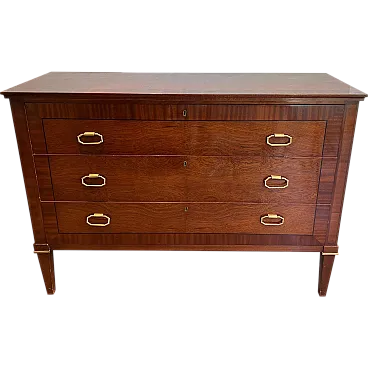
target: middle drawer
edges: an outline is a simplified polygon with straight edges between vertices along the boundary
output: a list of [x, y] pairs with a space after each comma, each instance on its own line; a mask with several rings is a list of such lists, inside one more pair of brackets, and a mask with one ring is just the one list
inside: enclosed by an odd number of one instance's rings
[[242, 202], [263, 203], [267, 202], [302, 203], [316, 203], [321, 158], [295, 158], [224, 156], [127, 156], [49, 155], [49, 160], [55, 201], [168, 202]]

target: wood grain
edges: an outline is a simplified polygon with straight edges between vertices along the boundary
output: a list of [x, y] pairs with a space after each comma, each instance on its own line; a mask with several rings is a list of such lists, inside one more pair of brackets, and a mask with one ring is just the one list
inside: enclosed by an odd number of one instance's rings
[[[312, 121], [323, 120], [327, 121], [323, 156], [337, 157], [338, 152], [341, 126], [344, 115], [344, 106], [323, 105], [319, 106], [267, 105], [216, 105], [188, 105], [187, 109], [195, 107], [197, 120], [225, 120], [230, 119], [234, 121], [240, 120], [263, 121], [271, 120]], [[123, 103], [66, 103], [26, 103], [27, 111], [31, 111], [30, 118], [30, 132], [34, 154], [43, 154], [47, 153], [43, 136], [42, 119], [48, 118], [109, 119], [158, 119], [161, 104], [151, 105], [146, 109], [141, 107], [145, 104]], [[174, 116], [165, 116], [170, 120], [178, 120], [183, 119], [181, 108]], [[129, 105], [134, 106], [135, 115], [127, 114]], [[193, 113], [188, 112], [185, 120], [193, 120]], [[142, 115], [141, 110], [147, 111]], [[74, 140], [75, 136], [70, 138]]]
[[328, 244], [337, 244], [339, 230], [343, 203], [346, 185], [351, 153], [355, 128], [356, 119], [358, 111], [358, 105], [356, 104], [346, 105], [344, 124], [342, 130], [342, 138], [338, 161], [338, 165], [335, 179], [335, 183], [331, 211], [330, 223], [328, 239]]
[[220, 234], [218, 233], [214, 234], [154, 233], [98, 234], [94, 233], [88, 234], [59, 234], [58, 224], [56, 218], [55, 203], [51, 202], [43, 202], [42, 205], [45, 227], [47, 232], [48, 242], [53, 249], [126, 249], [140, 249], [141, 246], [151, 247], [157, 250], [173, 249], [192, 250], [221, 250], [222, 246], [224, 250], [228, 250], [228, 246], [236, 246], [238, 250], [266, 250], [262, 248], [267, 245], [267, 250], [274, 250], [281, 249], [284, 251], [288, 250], [313, 251], [322, 251], [326, 235], [327, 225], [329, 210], [328, 206], [322, 205], [316, 207], [314, 228], [315, 236], [304, 235], [272, 234], [265, 235], [261, 234]]
[[20, 158], [28, 201], [29, 209], [31, 217], [34, 239], [35, 243], [46, 243], [46, 238], [44, 228], [41, 208], [39, 200], [39, 192], [32, 153], [32, 149], [30, 139], [28, 132], [27, 120], [23, 100], [13, 99], [11, 101], [11, 107]]
[[[188, 244], [179, 244], [175, 245], [170, 242], [165, 242], [161, 244], [156, 243], [148, 245], [143, 242], [146, 234], [142, 234], [138, 241], [124, 245], [126, 239], [129, 234], [95, 234], [95, 241], [92, 241], [91, 235], [85, 234], [60, 234], [53, 243], [54, 250], [126, 250], [169, 251], [249, 251], [272, 252], [322, 252], [323, 246], [317, 244], [312, 236], [295, 235], [289, 235], [285, 236], [279, 235], [263, 235], [269, 240], [276, 237], [275, 242], [270, 241], [271, 244], [266, 244], [264, 239], [261, 244], [254, 245], [252, 242], [248, 245], [239, 245], [229, 244], [225, 242], [218, 245], [198, 243], [194, 245]], [[288, 237], [293, 240], [292, 244], [284, 245], [279, 241], [284, 237]], [[105, 242], [107, 238], [112, 240], [108, 243], [100, 243], [102, 236]], [[243, 235], [248, 239], [253, 239], [256, 235]], [[152, 235], [149, 235], [149, 239], [154, 239]], [[302, 245], [298, 245], [299, 241]]]
[[[96, 120], [85, 120], [43, 119], [48, 154], [116, 154], [139, 155], [176, 155], [185, 154], [186, 148], [184, 127], [183, 123], [166, 121], [153, 123], [140, 121]], [[103, 143], [98, 145], [83, 145], [77, 142], [77, 136], [83, 133], [92, 131], [103, 135]]]
[[[344, 115], [344, 106], [323, 105], [319, 106], [267, 105], [187, 105], [188, 112], [185, 119], [189, 121], [194, 120], [202, 120], [263, 121], [323, 121], [327, 121], [323, 156], [337, 157], [338, 151], [341, 127]], [[32, 104], [28, 103], [26, 108], [32, 110], [32, 122], [30, 132], [32, 139], [32, 145], [34, 153], [39, 154], [47, 153], [44, 141], [40, 142], [40, 138], [44, 135], [37, 133], [43, 129], [39, 126], [44, 118], [91, 119], [126, 119], [155, 120], [160, 119], [177, 120], [183, 119], [181, 108], [170, 116], [160, 114], [161, 104], [149, 105], [149, 108], [143, 108], [144, 104], [110, 103], [101, 104], [95, 103], [46, 103]], [[92, 146], [96, 149], [85, 153], [96, 152], [97, 146]], [[168, 111], [175, 111], [171, 107]], [[134, 110], [134, 114], [127, 113]], [[80, 153], [79, 149], [73, 153]], [[90, 150], [88, 146], [83, 149]], [[69, 138], [75, 140], [75, 136]], [[100, 146], [97, 150], [104, 148]]]
[[[27, 108], [33, 106], [38, 110], [38, 114], [41, 118], [70, 119], [113, 119], [136, 120], [200, 120], [209, 121], [218, 120], [222, 121], [227, 120], [263, 121], [276, 120], [287, 120], [291, 121], [296, 120], [313, 121], [326, 120], [330, 119], [334, 116], [342, 118], [344, 113], [344, 105], [264, 105], [260, 104], [256, 105], [222, 104], [199, 104], [201, 103], [178, 105], [177, 109], [175, 105], [156, 102], [155, 104], [138, 103], [136, 100], [127, 102], [108, 102], [104, 103], [92, 102], [88, 103], [84, 102], [44, 103], [26, 103]], [[183, 109], [187, 110], [186, 118], [183, 115]]]
[[[321, 156], [322, 152], [325, 129], [325, 122], [305, 121], [267, 121], [261, 122], [257, 121], [253, 122], [220, 122], [210, 121], [205, 123], [192, 121], [187, 123], [186, 130], [189, 153], [195, 155], [251, 155], [274, 156], [296, 157], [305, 156]], [[287, 146], [269, 146], [266, 142], [266, 138], [275, 133], [283, 133], [292, 136], [292, 143]]]
[[[297, 205], [289, 206], [281, 204], [269, 203], [271, 204], [253, 204], [231, 203], [192, 203], [188, 205], [187, 220], [187, 232], [192, 233], [239, 233], [262, 234], [295, 234], [312, 235], [315, 209], [315, 206]], [[281, 215], [285, 218], [285, 223], [280, 226], [265, 226], [260, 223], [260, 217], [269, 213]]]
[[24, 102], [33, 104], [44, 103], [86, 103], [109, 104], [115, 102], [129, 104], [135, 103], [148, 104], [180, 104], [184, 106], [189, 106], [193, 104], [220, 105], [218, 104], [232, 105], [270, 105], [274, 106], [281, 105], [293, 105], [297, 106], [304, 105], [311, 105], [315, 106], [320, 105], [343, 105], [355, 102], [363, 101], [365, 97], [335, 97], [331, 98], [315, 97], [280, 97], [258, 96], [224, 95], [187, 95], [183, 94], [177, 95], [139, 95], [139, 97], [132, 95], [110, 95], [96, 94], [88, 96], [87, 94], [48, 94], [42, 95], [35, 93], [30, 93], [23, 95]]
[[49, 118], [102, 119], [146, 120], [171, 120], [176, 121], [187, 120], [183, 113], [188, 108], [186, 104], [150, 103], [137, 103], [137, 101], [110, 103], [75, 103], [46, 103], [34, 104], [30, 103], [26, 106], [34, 105], [38, 111], [38, 115], [43, 118]]
[[[187, 159], [186, 179], [187, 183], [187, 200], [193, 202], [249, 202], [260, 203], [264, 202], [285, 204], [298, 203], [316, 203], [320, 166], [320, 158], [299, 158], [251, 157], [208, 157], [192, 156]], [[289, 187], [282, 189], [270, 189], [265, 186], [264, 179], [271, 175], [281, 175], [289, 179]], [[284, 184], [284, 181], [273, 181], [273, 185]]]
[[283, 97], [299, 97], [303, 96], [310, 97], [367, 97], [364, 93], [325, 73], [207, 73], [98, 73], [52, 72], [2, 92], [7, 97], [17, 94], [71, 94], [77, 96], [87, 94], [90, 98], [94, 95], [162, 95], [219, 95], [229, 96], [233, 95]]
[[54, 266], [53, 252], [52, 250], [48, 253], [43, 253], [37, 254], [46, 289], [47, 293], [47, 294], [51, 295], [55, 293], [56, 289], [55, 277]]
[[[158, 122], [148, 122], [100, 121], [45, 119], [44, 126], [48, 154], [91, 154], [172, 155], [182, 154], [201, 155], [253, 155], [298, 157], [299, 156], [322, 156], [325, 127], [325, 122], [276, 121], [272, 122], [197, 122], [193, 121], [184, 123]], [[90, 131], [97, 132], [103, 135], [103, 143], [96, 145], [82, 145], [76, 140], [79, 134]], [[282, 133], [291, 135], [293, 140], [289, 146], [280, 147], [267, 145], [266, 138], [275, 133]]]
[[[55, 199], [59, 201], [102, 201], [161, 202], [171, 202], [186, 201], [187, 194], [186, 175], [187, 169], [183, 166], [187, 158], [182, 156], [110, 156], [72, 155], [74, 156], [49, 156]], [[91, 173], [98, 173], [106, 178], [106, 185], [102, 187], [87, 187], [82, 185], [81, 178]], [[90, 184], [103, 182], [99, 180], [89, 181]]]
[[[46, 174], [49, 158], [55, 201], [75, 201], [172, 202], [268, 202], [291, 203], [316, 203], [320, 158], [302, 158], [296, 159], [249, 157], [143, 156], [101, 156], [79, 155], [72, 156], [53, 155], [49, 156], [35, 156], [40, 188], [41, 200], [54, 200], [52, 192], [51, 182]], [[290, 180], [286, 189], [270, 189], [265, 187], [264, 179], [271, 175], [284, 175]], [[91, 173], [98, 173], [106, 178], [106, 185], [102, 187], [87, 187], [82, 185], [81, 177]], [[97, 179], [87, 182], [100, 184], [103, 180]], [[278, 181], [273, 181], [273, 185], [279, 185]]]
[[333, 255], [323, 255], [321, 252], [320, 259], [319, 277], [318, 288], [318, 292], [320, 296], [326, 296], [329, 283], [333, 265], [334, 263], [335, 256]]
[[[54, 196], [54, 192], [55, 188], [53, 186], [52, 179], [50, 173], [49, 160], [49, 156], [43, 155], [34, 155], [33, 157], [37, 178], [39, 190], [39, 196], [41, 200], [48, 201], [53, 201], [55, 200]], [[68, 167], [72, 167], [71, 166], [69, 161]]]
[[[5, 97], [11, 97], [11, 104], [35, 238], [35, 250], [51, 250], [38, 256], [48, 293], [55, 292], [53, 249], [100, 249], [288, 251], [338, 252], [337, 240], [358, 105], [365, 94], [327, 75], [243, 74], [161, 74], [52, 73], [5, 92]], [[325, 296], [335, 256], [321, 256], [318, 294]], [[81, 187], [80, 176], [99, 172], [107, 176], [107, 186], [99, 189]], [[75, 137], [85, 131], [103, 132], [104, 144], [97, 146], [80, 146]], [[265, 137], [273, 132], [293, 135], [293, 143], [287, 147], [268, 147]], [[286, 176], [291, 181], [285, 190], [265, 189], [263, 179], [270, 174]], [[94, 212], [107, 213], [113, 220], [108, 227], [89, 227], [85, 217]], [[263, 226], [259, 217], [268, 213], [278, 213], [286, 218], [282, 226]]]
[[[185, 232], [185, 205], [174, 203], [126, 203], [122, 204], [110, 203], [106, 204], [98, 203], [79, 203], [63, 202], [61, 203], [56, 203], [57, 220], [60, 233], [145, 233], [176, 233]], [[111, 217], [111, 224], [105, 227], [97, 227], [89, 226], [86, 222], [86, 217], [94, 213], [102, 213]]]
[[329, 223], [330, 210], [330, 206], [329, 205], [321, 204], [323, 205], [319, 204], [316, 206], [315, 219], [313, 233], [314, 236], [317, 241], [322, 244], [326, 244], [325, 243], [327, 239]]
[[[58, 224], [56, 220], [55, 203], [49, 202], [43, 202], [42, 205], [43, 214], [45, 219], [45, 227], [49, 236], [48, 242], [53, 249], [125, 249], [138, 249], [151, 247], [156, 250], [174, 249], [193, 250], [229, 250], [229, 247], [237, 247], [238, 250], [264, 250], [262, 246], [267, 246], [267, 250], [275, 249], [309, 251], [321, 251], [323, 246], [315, 237], [306, 235], [270, 234], [266, 235], [260, 234], [212, 234], [158, 233], [95, 234], [59, 234]], [[316, 222], [318, 215], [319, 211], [317, 209], [316, 214]]]
[[321, 169], [319, 183], [318, 196], [317, 203], [322, 204], [330, 204], [332, 203], [334, 184], [335, 180], [335, 176], [337, 161], [337, 157], [324, 157], [321, 161]]
[[[145, 233], [227, 233], [274, 234], [295, 234], [312, 235], [313, 231], [314, 215], [315, 210], [314, 206], [307, 206], [297, 205], [290, 207], [284, 205], [274, 204], [209, 203], [193, 203], [189, 204], [167, 203], [110, 203], [106, 204], [98, 203], [85, 203], [57, 202], [56, 209], [59, 233], [132, 233], [136, 232]], [[86, 217], [94, 213], [102, 213], [111, 217], [111, 224], [105, 227], [91, 227], [86, 222]], [[285, 217], [285, 224], [281, 226], [265, 226], [260, 223], [260, 217], [269, 213], [276, 213]]]
[[38, 109], [36, 104], [24, 104], [26, 112], [29, 134], [31, 142], [32, 148], [32, 153], [47, 153], [45, 138], [42, 121], [41, 117], [39, 116]]

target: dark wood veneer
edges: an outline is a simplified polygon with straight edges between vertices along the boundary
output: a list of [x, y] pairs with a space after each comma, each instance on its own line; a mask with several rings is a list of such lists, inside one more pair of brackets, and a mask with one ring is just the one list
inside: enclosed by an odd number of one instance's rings
[[341, 144], [339, 152], [338, 164], [335, 176], [334, 188], [332, 206], [331, 210], [330, 225], [327, 244], [336, 244], [337, 242], [340, 224], [343, 202], [344, 197], [351, 152], [352, 147], [356, 121], [358, 110], [358, 103], [346, 105], [343, 127], [342, 125], [342, 133]]
[[[323, 156], [329, 156], [336, 157], [338, 153], [340, 139], [341, 127], [344, 116], [344, 106], [324, 105], [312, 105], [308, 106], [292, 105], [217, 105], [214, 107], [210, 105], [196, 105], [196, 107], [201, 113], [196, 115], [194, 120], [217, 121], [215, 120], [248, 121], [327, 121], [325, 135], [323, 150]], [[42, 119], [89, 119], [87, 120], [131, 119], [132, 117], [126, 115], [126, 101], [119, 103], [110, 103], [102, 104], [98, 102], [89, 104], [83, 103], [26, 103], [26, 107], [33, 150], [34, 154], [45, 154], [47, 153], [43, 130]], [[152, 120], [156, 113], [155, 112], [150, 116], [137, 115], [136, 119], [140, 120], [145, 119], [148, 121]], [[176, 120], [182, 120], [182, 113], [181, 109]], [[73, 145], [75, 145], [76, 138], [74, 134], [73, 138]], [[187, 115], [186, 119], [189, 120], [191, 116]], [[151, 109], [152, 110], [157, 105], [153, 105]], [[216, 110], [219, 115], [216, 117]], [[175, 120], [173, 116], [170, 120]], [[79, 150], [74, 153], [80, 153]], [[228, 111], [231, 111], [230, 116]]]
[[[304, 203], [315, 204], [317, 198], [321, 158], [294, 158], [250, 156], [242, 157], [237, 156], [223, 157], [188, 156], [187, 161], [186, 179], [187, 187], [187, 200], [193, 202], [228, 202], [281, 203]], [[289, 180], [287, 188], [266, 188], [265, 179], [271, 175], [281, 175]], [[285, 185], [285, 181], [271, 180], [267, 183], [276, 186]]]
[[44, 95], [55, 94], [80, 95], [85, 93], [89, 97], [95, 95], [121, 95], [125, 96], [156, 95], [180, 95], [189, 96], [194, 95], [227, 96], [232, 95], [239, 96], [298, 97], [314, 97], [331, 98], [335, 97], [360, 98], [365, 97], [364, 93], [324, 73], [275, 73], [271, 74], [257, 73], [129, 73], [106, 73], [87, 72], [81, 73], [59, 72], [52, 72], [2, 92], [7, 97], [17, 94], [40, 94]]
[[[272, 235], [268, 243], [268, 235], [238, 234], [239, 238], [236, 238], [237, 234], [190, 234], [180, 233], [176, 238], [173, 234], [163, 233], [158, 233], [154, 234], [150, 233], [130, 234], [98, 234], [91, 232], [91, 234], [60, 234], [59, 231], [55, 208], [58, 203], [48, 202], [42, 202], [42, 208], [48, 242], [54, 250], [54, 246], [59, 246], [65, 243], [69, 250], [70, 239], [75, 239], [80, 236], [80, 243], [92, 245], [108, 245], [113, 248], [121, 245], [130, 246], [137, 250], [141, 244], [148, 245], [156, 245], [161, 246], [163, 250], [168, 246], [173, 245], [177, 246], [181, 244], [194, 246], [198, 244], [211, 246], [216, 245], [218, 249], [222, 245], [226, 250], [228, 245], [236, 244], [241, 247], [247, 250], [247, 246], [252, 246], [266, 244], [270, 246], [274, 245], [287, 247], [291, 247], [290, 250], [294, 249], [291, 245], [297, 245], [299, 250], [303, 252], [303, 245], [314, 246], [321, 246], [325, 240], [330, 210], [330, 207], [325, 205], [318, 205], [315, 212], [314, 231], [313, 229], [314, 236], [304, 235], [288, 235], [284, 234], [276, 235]], [[185, 208], [185, 204], [181, 203], [180, 209]], [[60, 202], [61, 205], [66, 202]]]
[[[40, 190], [41, 200], [72, 201], [150, 202], [249, 202], [310, 203], [316, 203], [321, 158], [301, 158], [226, 156], [126, 156], [54, 155], [47, 156], [37, 155], [35, 160]], [[270, 175], [284, 175], [289, 180], [288, 187], [282, 189], [266, 187], [263, 180]], [[98, 173], [106, 179], [104, 187], [87, 187], [82, 184], [81, 178], [91, 173]], [[87, 184], [102, 184], [102, 179], [87, 180]], [[273, 185], [284, 185], [284, 181], [273, 181]], [[51, 171], [51, 179], [49, 173], [49, 163]]]
[[32, 149], [27, 124], [27, 119], [22, 99], [15, 98], [10, 101], [16, 135], [21, 163], [23, 172], [29, 207], [34, 235], [34, 239], [36, 243], [46, 243], [46, 240], [40, 202], [39, 201], [39, 196], [38, 185], [32, 153]]
[[[224, 122], [212, 121], [164, 122], [158, 121], [150, 122], [138, 120], [134, 121], [106, 120], [43, 119], [48, 154], [99, 154], [154, 155], [228, 155], [232, 156], [241, 155], [286, 156], [290, 157], [307, 156], [322, 156], [325, 127], [325, 121], [305, 121], [260, 121], [252, 122], [228, 121]], [[269, 135], [282, 132], [293, 136], [293, 144], [285, 147], [273, 147], [266, 144], [266, 139]], [[103, 136], [103, 143], [96, 145], [82, 145], [78, 143], [77, 136], [82, 132], [97, 132]]]
[[[297, 205], [289, 206], [281, 204], [206, 203], [91, 203], [59, 202], [55, 203], [59, 233], [189, 233], [218, 233], [281, 234], [291, 234], [312, 235], [315, 210], [313, 205]], [[86, 223], [87, 216], [94, 213], [103, 213], [111, 218], [111, 225], [104, 227], [93, 227]], [[285, 217], [285, 223], [280, 226], [265, 226], [260, 223], [260, 217], [269, 213], [276, 213]]]
[[[292, 251], [321, 252], [318, 293], [323, 297], [326, 293], [335, 256], [344, 194], [359, 100], [364, 100], [365, 94], [326, 74], [149, 74], [115, 73], [50, 73], [2, 93], [10, 99], [35, 239], [34, 249], [37, 253], [47, 292], [55, 293], [53, 250], [69, 249]], [[81, 146], [75, 136], [86, 131], [96, 131], [104, 135], [104, 143], [97, 146]], [[88, 188], [81, 185], [80, 177], [90, 173], [100, 173], [107, 177], [107, 186], [100, 188]], [[273, 133], [291, 134], [294, 143], [286, 147], [271, 147], [266, 144], [266, 136]], [[267, 175], [281, 175], [290, 179], [288, 189], [267, 189], [262, 182]], [[86, 215], [101, 212], [111, 216], [112, 222], [108, 227], [92, 227], [86, 224]], [[265, 226], [259, 222], [260, 216], [274, 212], [286, 218], [282, 226]]]

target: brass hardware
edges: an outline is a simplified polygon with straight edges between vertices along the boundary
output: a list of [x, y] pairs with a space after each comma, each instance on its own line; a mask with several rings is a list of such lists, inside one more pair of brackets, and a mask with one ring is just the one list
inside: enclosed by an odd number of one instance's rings
[[32, 246], [32, 253], [35, 254], [46, 254], [51, 253], [51, 250], [49, 245], [47, 244], [36, 244], [36, 246], [42, 245], [46, 245], [48, 249], [46, 250], [34, 250]]
[[[84, 186], [91, 187], [102, 187], [106, 185], [106, 178], [103, 176], [99, 174], [88, 174], [90, 175], [83, 176], [81, 179], [81, 181]], [[84, 180], [88, 178], [91, 179], [99, 178], [103, 180], [104, 181], [100, 184], [87, 184]]]
[[331, 255], [335, 256], [340, 254], [338, 253], [326, 253], [322, 252], [322, 255], [325, 256], [333, 256]]
[[[286, 178], [286, 177], [275, 175], [271, 175], [264, 179], [264, 183], [265, 187], [272, 189], [280, 189], [287, 188], [289, 184], [289, 179]], [[271, 186], [266, 183], [270, 180], [281, 180], [285, 182], [284, 185], [275, 186]]]
[[[101, 213], [96, 213], [89, 215], [86, 219], [86, 223], [91, 226], [95, 226], [102, 227], [107, 226], [110, 224], [111, 220], [112, 219], [108, 216]], [[89, 220], [92, 218], [104, 218], [108, 221], [104, 223], [91, 223]]]
[[184, 161], [183, 164], [184, 167], [187, 167], [187, 163], [188, 165], [187, 161]]
[[182, 113], [183, 117], [186, 117], [187, 115], [187, 111], [185, 108]]
[[185, 213], [186, 212], [190, 209], [186, 206], [185, 208], [184, 208]]
[[[79, 134], [77, 137], [78, 142], [83, 145], [97, 145], [103, 143], [103, 137], [101, 134], [94, 132], [86, 132]], [[91, 137], [93, 136], [97, 136], [99, 137], [99, 141], [93, 142], [84, 142], [80, 139], [83, 137]]]
[[[273, 146], [287, 146], [291, 144], [293, 139], [292, 136], [286, 134], [274, 133], [276, 134], [272, 134], [268, 136], [267, 136], [266, 140], [268, 145]], [[284, 143], [271, 143], [270, 140], [272, 138], [288, 138], [288, 142]]]
[[[260, 221], [263, 225], [270, 226], [279, 226], [284, 224], [284, 217], [276, 214], [268, 214], [261, 217]], [[263, 221], [266, 219], [278, 219], [281, 221], [279, 222], [270, 222], [270, 223]]]
[[50, 253], [50, 250], [44, 250], [36, 251], [35, 249], [34, 253], [37, 254], [45, 254]]

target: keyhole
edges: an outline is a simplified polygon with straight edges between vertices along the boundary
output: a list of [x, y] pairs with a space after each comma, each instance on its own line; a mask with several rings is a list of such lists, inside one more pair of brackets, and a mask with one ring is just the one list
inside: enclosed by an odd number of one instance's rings
[[184, 209], [185, 212], [187, 212], [189, 208], [186, 206]]
[[187, 161], [184, 161], [183, 164], [184, 167], [187, 167]]
[[185, 108], [182, 113], [184, 118], [185, 117], [187, 116], [187, 111]]

